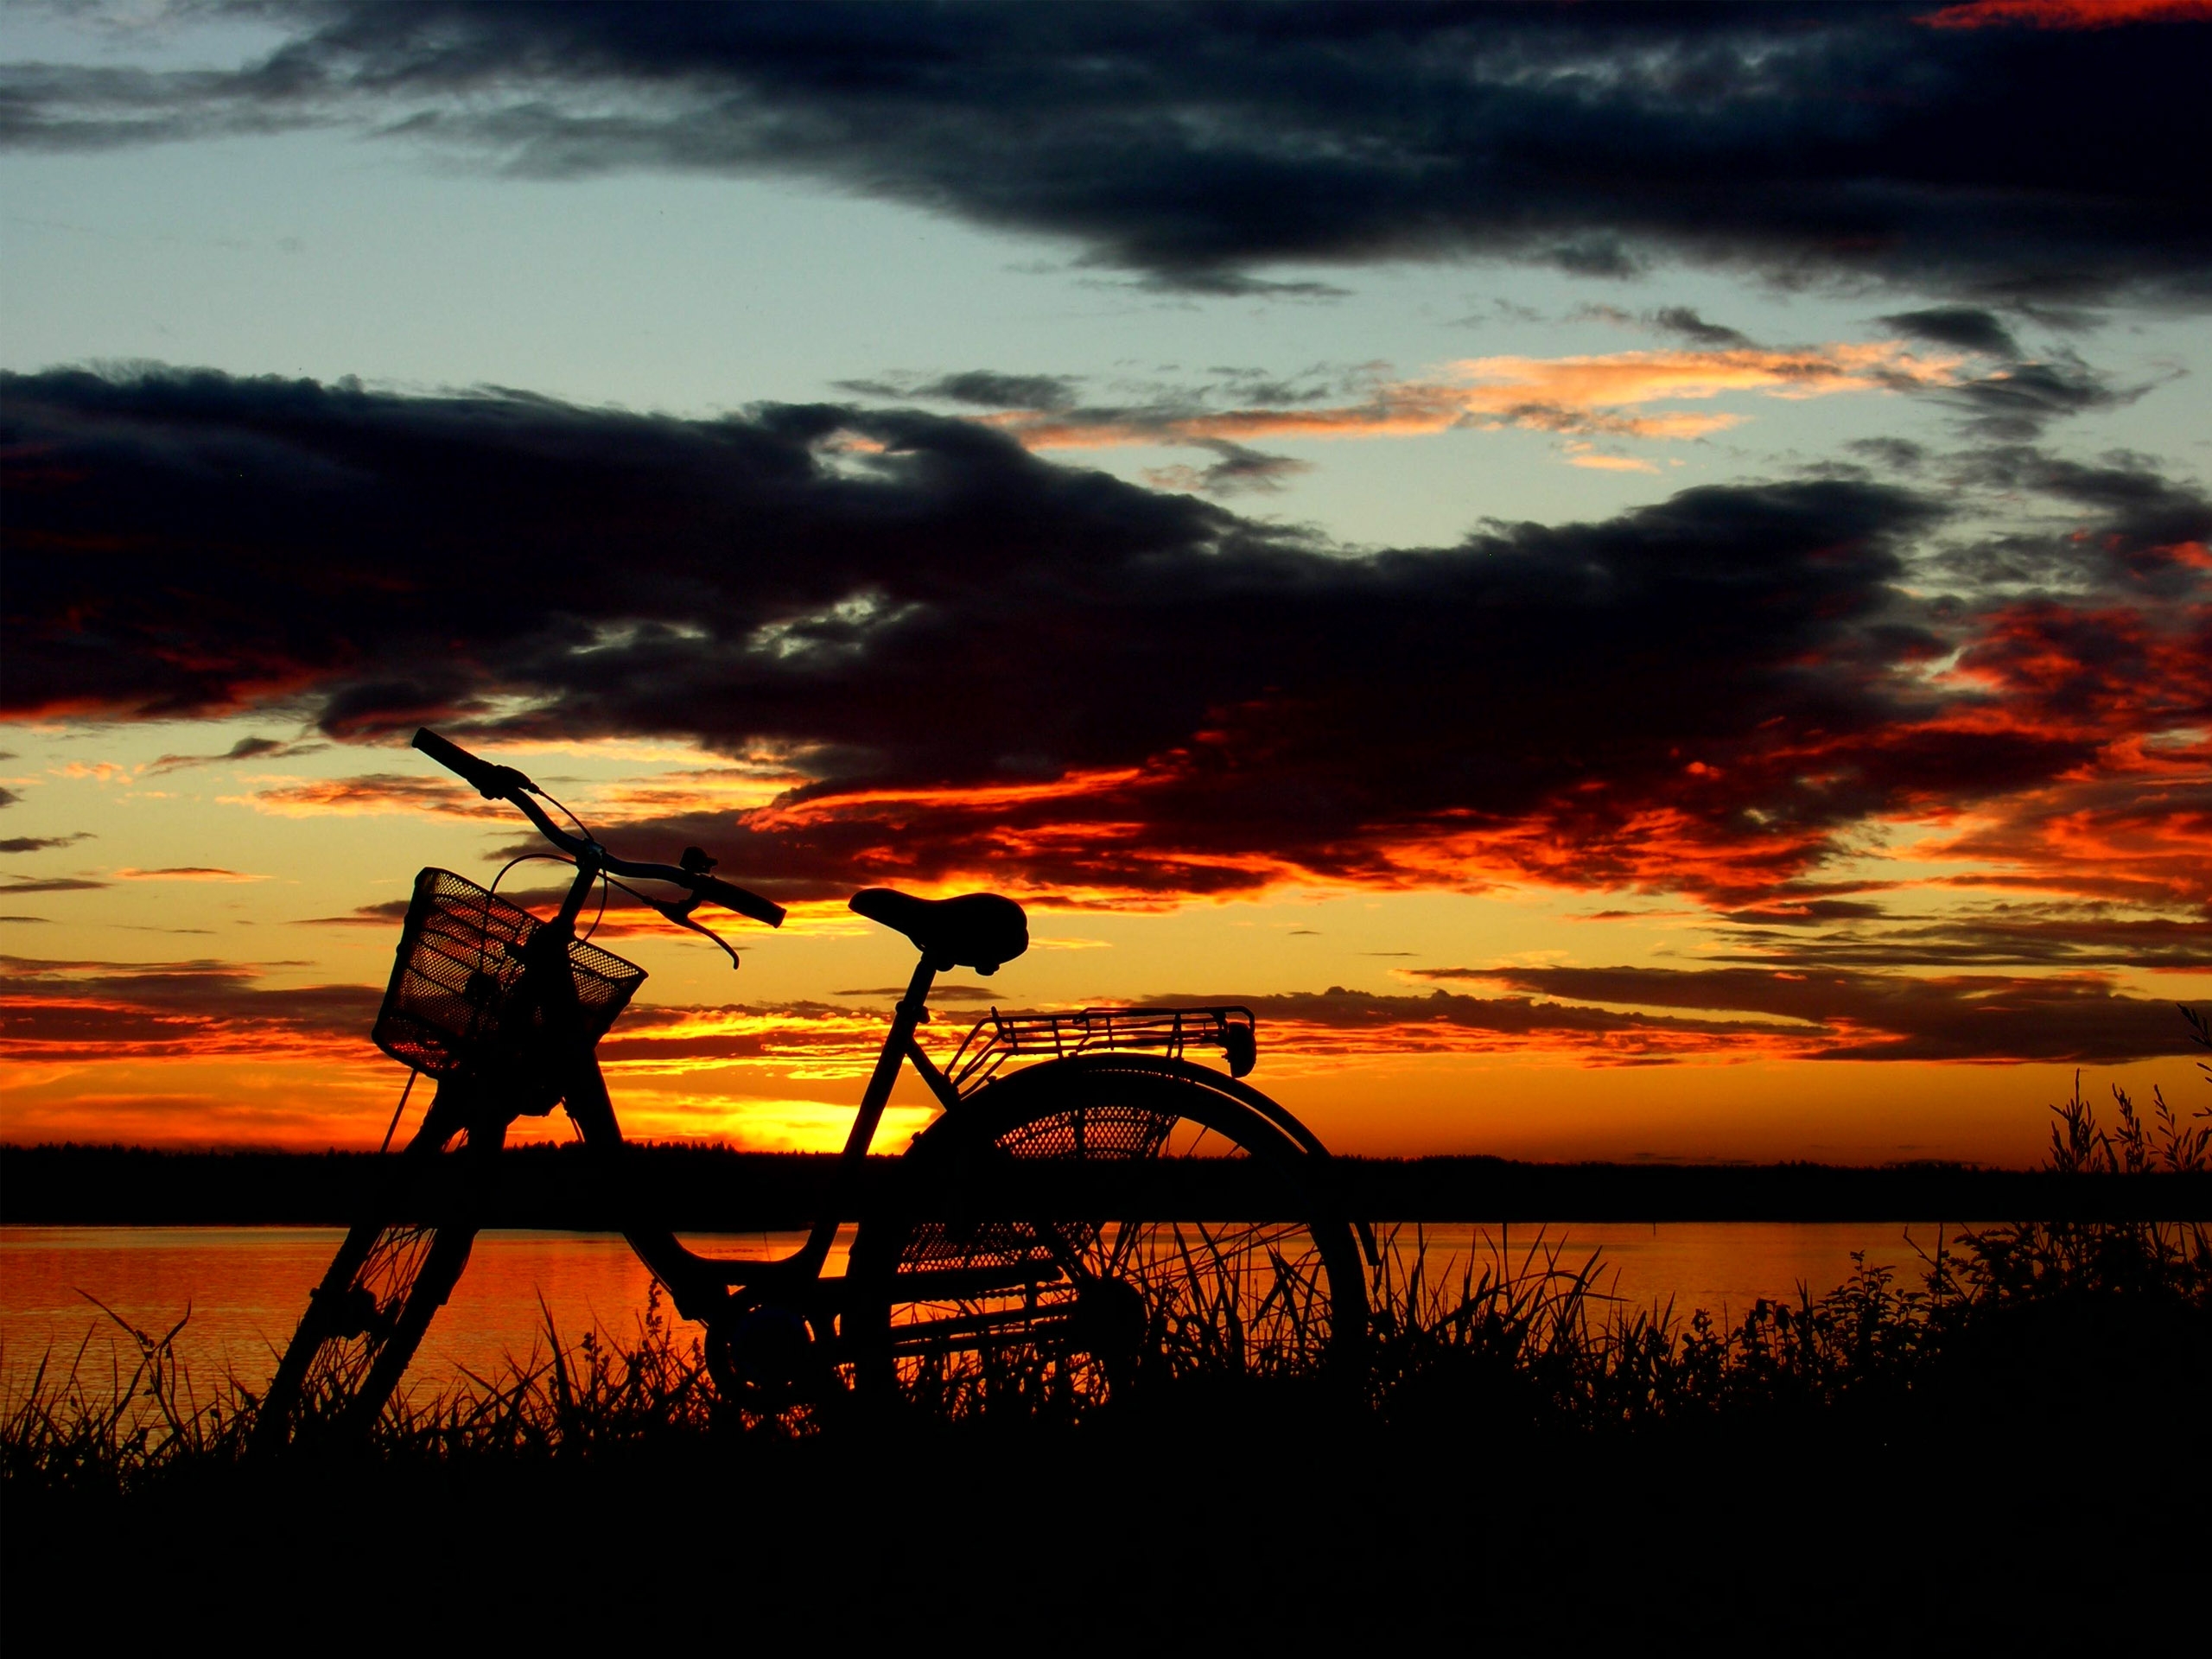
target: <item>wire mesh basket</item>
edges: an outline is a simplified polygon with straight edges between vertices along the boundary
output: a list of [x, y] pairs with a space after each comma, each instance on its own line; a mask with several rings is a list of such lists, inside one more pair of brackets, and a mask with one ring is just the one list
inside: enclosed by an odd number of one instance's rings
[[[450, 871], [425, 868], [416, 878], [389, 984], [372, 1038], [392, 1058], [439, 1078], [531, 1057], [546, 1022], [544, 1009], [521, 997], [521, 987], [531, 941], [544, 925], [528, 912]], [[596, 1043], [647, 976], [643, 969], [584, 941], [572, 939], [566, 947], [579, 1007], [578, 1039]]]

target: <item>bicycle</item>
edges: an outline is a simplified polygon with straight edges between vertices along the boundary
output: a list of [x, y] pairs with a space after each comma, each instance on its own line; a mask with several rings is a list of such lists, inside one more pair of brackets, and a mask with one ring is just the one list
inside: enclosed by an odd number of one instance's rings
[[[703, 1324], [707, 1368], [722, 1399], [761, 1413], [833, 1398], [1014, 1385], [1046, 1386], [1079, 1407], [1191, 1371], [1345, 1376], [1356, 1372], [1368, 1331], [1363, 1257], [1374, 1260], [1373, 1238], [1339, 1212], [1322, 1142], [1284, 1108], [1243, 1081], [1257, 1057], [1254, 1018], [1245, 1007], [1126, 1008], [984, 1016], [941, 1066], [917, 1040], [935, 976], [958, 967], [988, 976], [1028, 948], [1020, 906], [991, 893], [931, 899], [874, 887], [852, 897], [853, 911], [905, 935], [918, 951], [847, 1137], [830, 1197], [800, 1247], [781, 1259], [742, 1261], [694, 1252], [655, 1218], [650, 1193], [637, 1190], [595, 1047], [646, 976], [576, 933], [592, 892], [616, 883], [669, 920], [736, 952], [694, 916], [706, 904], [777, 927], [783, 908], [710, 874], [716, 861], [693, 847], [673, 866], [618, 857], [519, 771], [482, 760], [426, 728], [413, 745], [492, 799], [520, 810], [575, 871], [557, 914], [549, 921], [448, 871], [419, 874], [372, 1037], [383, 1052], [435, 1082], [434, 1099], [316, 1287], [263, 1401], [252, 1444], [267, 1452], [309, 1432], [359, 1435], [373, 1424], [465, 1268], [481, 1218], [485, 1176], [516, 1121], [565, 1108], [613, 1201], [626, 1237], [684, 1319]], [[911, 1064], [942, 1110], [912, 1141], [884, 1190], [861, 1202], [864, 1164], [895, 1081]], [[841, 1228], [856, 1223], [843, 1274], [825, 1272]], [[683, 889], [677, 900], [637, 893], [621, 877]], [[1217, 1049], [1226, 1071], [1188, 1057]]]

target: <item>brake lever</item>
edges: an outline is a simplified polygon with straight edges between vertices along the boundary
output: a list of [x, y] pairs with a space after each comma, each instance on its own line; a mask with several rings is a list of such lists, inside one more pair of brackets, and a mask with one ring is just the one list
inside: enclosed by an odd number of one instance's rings
[[734, 970], [742, 966], [738, 952], [720, 936], [692, 918], [690, 912], [701, 901], [700, 895], [693, 894], [682, 902], [663, 901], [641, 893], [635, 895], [674, 925], [699, 934], [709, 940], [728, 955]]

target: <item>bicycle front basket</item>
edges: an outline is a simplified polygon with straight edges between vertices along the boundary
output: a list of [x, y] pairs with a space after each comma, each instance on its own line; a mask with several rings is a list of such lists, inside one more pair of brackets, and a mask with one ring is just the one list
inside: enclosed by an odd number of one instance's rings
[[[524, 1050], [543, 1014], [523, 1007], [519, 995], [528, 944], [543, 925], [528, 912], [451, 872], [427, 868], [418, 874], [396, 954], [395, 965], [372, 1038], [392, 1058], [442, 1079]], [[646, 976], [643, 969], [579, 939], [567, 947], [584, 1031], [594, 1043], [606, 1032]]]

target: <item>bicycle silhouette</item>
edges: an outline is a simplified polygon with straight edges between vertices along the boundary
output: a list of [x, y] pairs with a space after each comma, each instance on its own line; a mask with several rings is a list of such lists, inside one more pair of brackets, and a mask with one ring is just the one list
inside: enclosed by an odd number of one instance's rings
[[[693, 915], [707, 903], [776, 927], [781, 907], [709, 874], [715, 861], [693, 848], [674, 866], [618, 858], [583, 829], [556, 826], [529, 779], [421, 729], [414, 747], [524, 816], [575, 869], [558, 915], [548, 921], [452, 873], [426, 868], [418, 875], [373, 1039], [386, 1053], [435, 1080], [434, 1100], [318, 1285], [263, 1402], [254, 1444], [272, 1449], [306, 1432], [359, 1434], [376, 1420], [466, 1266], [484, 1207], [486, 1173], [516, 1120], [566, 1108], [629, 1242], [684, 1319], [702, 1323], [709, 1372], [723, 1399], [764, 1413], [811, 1401], [1020, 1380], [1085, 1405], [1179, 1374], [1350, 1375], [1364, 1350], [1367, 1314], [1360, 1246], [1373, 1243], [1337, 1206], [1325, 1148], [1291, 1113], [1241, 1080], [1257, 1053], [1253, 1016], [1242, 1007], [1088, 1009], [1079, 1013], [986, 1015], [941, 1067], [916, 1040], [936, 975], [959, 967], [989, 975], [1028, 948], [1021, 906], [990, 893], [932, 900], [877, 887], [854, 895], [851, 909], [906, 936], [919, 952], [848, 1135], [828, 1200], [799, 1249], [780, 1260], [738, 1260], [695, 1253], [660, 1222], [652, 1193], [639, 1188], [594, 1048], [646, 975], [575, 933], [594, 889], [619, 878], [667, 884], [685, 896], [665, 901], [626, 888], [669, 920], [722, 943]], [[864, 1163], [895, 1081], [912, 1064], [942, 1110], [862, 1202]], [[845, 1224], [857, 1224], [842, 1274], [824, 1271]], [[1227, 1073], [1187, 1057], [1217, 1049]]]

